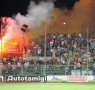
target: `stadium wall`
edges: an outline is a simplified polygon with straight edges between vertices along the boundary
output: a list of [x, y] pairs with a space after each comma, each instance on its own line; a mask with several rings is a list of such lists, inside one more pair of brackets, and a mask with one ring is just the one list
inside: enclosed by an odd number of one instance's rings
[[53, 82], [54, 84], [54, 82], [58, 83], [59, 81], [60, 83], [64, 82], [62, 83], [67, 82], [82, 82], [80, 83], [85, 82], [90, 82], [95, 83], [95, 76], [79, 76], [75, 75], [75, 76], [70, 75], [70, 76], [56, 75], [51, 75], [47, 76], [7, 76], [3, 77], [5, 76], [0, 76], [0, 83], [5, 82], [6, 83], [13, 82], [17, 82], [15, 83], [20, 82], [26, 82], [24, 83], [31, 82]]

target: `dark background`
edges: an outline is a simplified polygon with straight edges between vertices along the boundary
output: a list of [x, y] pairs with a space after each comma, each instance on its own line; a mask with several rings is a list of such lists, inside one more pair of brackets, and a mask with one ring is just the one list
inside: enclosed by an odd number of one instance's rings
[[[13, 16], [13, 15], [18, 13], [19, 12], [23, 15], [25, 15], [27, 12], [27, 8], [31, 0], [4, 0], [0, 0], [0, 16]], [[64, 8], [64, 7], [68, 9], [72, 9], [74, 5], [76, 2], [76, 1], [80, 1], [78, 0], [56, 0], [55, 2], [54, 0], [55, 7], [58, 8]], [[33, 0], [31, 1], [35, 1], [37, 3], [40, 1], [49, 1], [47, 0]]]

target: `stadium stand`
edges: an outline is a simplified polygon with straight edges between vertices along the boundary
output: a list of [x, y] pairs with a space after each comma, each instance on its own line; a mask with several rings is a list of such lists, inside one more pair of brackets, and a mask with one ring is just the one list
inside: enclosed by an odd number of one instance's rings
[[[58, 33], [58, 32], [54, 34], [50, 33], [49, 32], [46, 36], [46, 46], [45, 43], [45, 36], [40, 36], [39, 38], [34, 41], [29, 42], [29, 48], [28, 48], [24, 58], [16, 56], [17, 57], [13, 57], [9, 55], [8, 57], [3, 58], [3, 63], [1, 60], [0, 66], [1, 74], [5, 75], [8, 74], [12, 74], [16, 75], [17, 74], [23, 75], [30, 74], [28, 75], [35, 74], [43, 74], [43, 69], [45, 64], [46, 70], [46, 74], [64, 74], [69, 75], [71, 74], [71, 70], [87, 70], [87, 65], [90, 72], [91, 69], [93, 75], [94, 73], [95, 75], [95, 33], [91, 34], [88, 35], [88, 38], [87, 37], [87, 35], [79, 34], [74, 34], [76, 33], [70, 34], [66, 34]], [[45, 55], [45, 48], [46, 50], [46, 58]], [[88, 42], [87, 43], [87, 38], [88, 40]]]

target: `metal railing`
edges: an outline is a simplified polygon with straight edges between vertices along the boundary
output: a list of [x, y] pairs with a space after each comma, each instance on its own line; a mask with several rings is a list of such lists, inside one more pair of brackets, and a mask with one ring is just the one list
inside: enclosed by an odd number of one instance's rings
[[43, 74], [48, 75], [95, 75], [95, 68], [91, 65], [90, 64], [87, 69], [87, 66], [88, 65], [75, 66], [77, 65], [28, 65], [30, 66], [25, 65], [27, 66], [23, 65], [19, 66], [15, 65], [9, 66], [11, 65], [0, 65], [0, 75], [6, 76], [7, 75], [15, 75], [26, 76], [30, 75], [28, 76], [35, 75], [45, 75]]

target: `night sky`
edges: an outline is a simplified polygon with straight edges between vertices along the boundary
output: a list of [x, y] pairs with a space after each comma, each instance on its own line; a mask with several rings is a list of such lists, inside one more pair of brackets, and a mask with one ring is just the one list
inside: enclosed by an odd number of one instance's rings
[[[25, 15], [27, 12], [27, 8], [31, 0], [4, 0], [0, 0], [0, 16], [12, 16], [18, 13], [19, 12], [23, 15]], [[56, 8], [64, 8], [64, 7], [68, 9], [72, 9], [76, 1], [80, 1], [78, 0], [56, 0], [54, 3]], [[33, 0], [31, 1], [35, 1], [37, 3], [42, 0]], [[48, 0], [43, 0], [46, 1]]]

